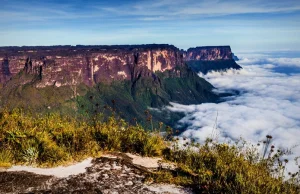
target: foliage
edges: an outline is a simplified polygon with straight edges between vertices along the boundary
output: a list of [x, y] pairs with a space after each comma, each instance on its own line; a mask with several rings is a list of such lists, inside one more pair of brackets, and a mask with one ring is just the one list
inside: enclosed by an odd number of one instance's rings
[[[271, 145], [270, 136], [263, 142], [263, 153], [259, 154], [257, 146], [247, 146], [246, 141], [240, 141], [234, 144], [222, 143], [208, 139], [203, 145], [197, 144], [192, 140], [184, 139], [184, 145], [179, 144], [178, 138], [173, 137], [173, 130], [169, 127], [163, 129], [162, 122], [158, 124], [159, 128], [153, 127], [151, 114], [145, 110], [151, 130], [144, 130], [140, 125], [131, 125], [121, 119], [114, 117], [105, 120], [100, 113], [91, 119], [84, 120], [53, 114], [34, 116], [23, 113], [20, 108], [12, 111], [4, 110], [0, 112], [0, 166], [8, 167], [13, 164], [26, 164], [44, 166], [53, 166], [79, 160], [91, 156], [96, 157], [104, 151], [115, 151], [135, 153], [146, 156], [162, 156], [166, 161], [175, 163], [178, 169], [172, 170], [160, 169], [155, 173], [148, 174], [147, 181], [172, 183], [192, 187], [199, 193], [299, 193], [299, 172], [292, 173], [286, 178], [284, 172], [287, 161], [284, 157], [287, 152], [280, 150], [275, 152], [274, 146]], [[160, 135], [160, 131], [165, 131], [166, 136], [164, 138]]]
[[[65, 115], [92, 117], [96, 114], [102, 113], [106, 116], [110, 116], [111, 111], [107, 111], [104, 107], [112, 107], [116, 113], [128, 122], [133, 123], [138, 122], [145, 127], [147, 123], [143, 111], [148, 108], [157, 108], [169, 105], [169, 102], [175, 102], [185, 104], [191, 104], [207, 102], [214, 102], [218, 100], [219, 96], [212, 92], [213, 86], [205, 80], [201, 78], [184, 65], [162, 72], [159, 71], [152, 74], [138, 75], [143, 72], [137, 72], [136, 77], [129, 80], [115, 80], [108, 83], [107, 80], [98, 80], [96, 84], [91, 87], [87, 86], [82, 83], [74, 86], [69, 80], [67, 73], [65, 79], [67, 85], [63, 85], [57, 88], [55, 85], [50, 86], [40, 87], [41, 81], [34, 75], [28, 74], [23, 71], [14, 76], [2, 87], [0, 85], [0, 108], [7, 107], [11, 109], [21, 107], [34, 113], [44, 113], [59, 112]], [[181, 113], [170, 112], [166, 108], [162, 112], [156, 111], [152, 111], [154, 125], [160, 121], [168, 125], [174, 125], [181, 117]], [[133, 118], [136, 118], [136, 122], [132, 122]], [[115, 104], [111, 103], [113, 99]]]
[[3, 149], [1, 150], [0, 151], [0, 167], [10, 167], [12, 164], [11, 165], [12, 161], [12, 155], [10, 151], [11, 150]]
[[[164, 152], [164, 157], [169, 161], [175, 162], [178, 166], [177, 170], [171, 177], [168, 173], [168, 178], [164, 177], [164, 182], [173, 183], [178, 183], [184, 185], [188, 185], [196, 188], [197, 192], [206, 193], [298, 193], [300, 190], [299, 184], [300, 178], [297, 172], [287, 177], [284, 174], [285, 165], [278, 165], [278, 161], [288, 161], [281, 158], [285, 155], [284, 150], [274, 154], [274, 146], [271, 146], [269, 157], [265, 158], [261, 157], [256, 146], [248, 146], [244, 140], [237, 141], [235, 144], [219, 143], [211, 139], [207, 139], [204, 145], [196, 144], [187, 140], [183, 145], [183, 149], [179, 149], [178, 141], [175, 139], [173, 146]], [[160, 172], [157, 174], [151, 175], [152, 179], [160, 181], [162, 176], [166, 176], [164, 172]], [[269, 141], [263, 141], [267, 143]]]
[[[18, 163], [33, 164], [45, 166], [50, 166], [57, 165], [75, 160], [79, 160], [88, 156], [95, 156], [99, 155], [101, 151], [119, 151], [137, 153], [143, 155], [150, 156], [161, 155], [161, 150], [165, 145], [162, 137], [156, 132], [145, 131], [139, 126], [132, 126], [127, 124], [124, 120], [111, 117], [105, 122], [98, 121], [102, 118], [100, 114], [92, 120], [78, 122], [75, 118], [61, 116], [57, 114], [52, 113], [45, 116], [36, 116], [24, 115], [20, 109], [16, 109], [12, 111], [3, 110], [0, 114], [0, 150], [4, 150], [0, 153], [0, 163]], [[11, 157], [7, 157], [8, 153], [5, 150], [11, 150]]]

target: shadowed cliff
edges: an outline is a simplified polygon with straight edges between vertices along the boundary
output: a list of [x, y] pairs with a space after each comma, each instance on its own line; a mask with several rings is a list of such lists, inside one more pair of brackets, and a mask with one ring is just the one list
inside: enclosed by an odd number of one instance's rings
[[203, 47], [189, 48], [185, 53], [185, 57], [184, 57], [187, 64], [192, 70], [196, 72], [200, 72], [204, 74], [206, 74], [211, 71], [225, 71], [228, 69], [239, 69], [243, 68], [234, 61], [239, 59], [232, 53], [230, 46], [210, 46], [208, 47]]

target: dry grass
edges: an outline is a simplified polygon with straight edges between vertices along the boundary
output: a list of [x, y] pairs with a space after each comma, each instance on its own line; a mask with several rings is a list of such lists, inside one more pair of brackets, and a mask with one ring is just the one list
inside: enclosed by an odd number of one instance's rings
[[159, 135], [161, 128], [148, 131], [138, 125], [134, 126], [130, 125], [123, 120], [112, 117], [105, 121], [98, 115], [92, 119], [84, 121], [79, 121], [74, 118], [66, 117], [55, 114], [49, 114], [45, 116], [32, 116], [23, 114], [20, 109], [12, 111], [3, 110], [0, 114], [0, 166], [8, 167], [13, 164], [25, 164], [41, 166], [55, 166], [81, 160], [90, 156], [96, 157], [104, 151], [115, 151], [136, 153], [145, 156], [162, 156], [168, 161], [176, 163], [178, 167], [175, 171], [167, 170], [161, 170], [148, 176], [146, 181], [173, 183], [193, 187], [200, 193], [299, 193], [299, 173], [295, 172], [288, 177], [284, 177], [285, 162], [282, 157], [285, 153], [281, 151], [275, 153], [267, 138], [264, 145], [267, 151], [263, 153], [264, 157], [260, 156], [255, 147], [247, 147], [244, 142], [233, 144], [219, 143], [209, 139], [202, 145], [191, 142], [185, 144], [185, 149], [178, 149], [178, 143], [172, 136], [173, 131], [169, 128], [166, 129], [169, 141]]
[[103, 151], [116, 151], [136, 153], [147, 156], [154, 156], [161, 155], [161, 151], [165, 146], [163, 139], [157, 132], [144, 131], [140, 126], [132, 126], [127, 124], [124, 120], [111, 117], [105, 122], [100, 122], [95, 119], [85, 122], [83, 121], [79, 122], [75, 118], [63, 117], [57, 114], [51, 114], [44, 116], [35, 117], [22, 114], [22, 110], [16, 110], [12, 111], [2, 111], [0, 114], [0, 146], [1, 150], [9, 150], [12, 157], [6, 157], [7, 152], [0, 152], [0, 162], [11, 163], [15, 163], [32, 164], [42, 166], [55, 166], [69, 162], [81, 160], [89, 156], [97, 156]]

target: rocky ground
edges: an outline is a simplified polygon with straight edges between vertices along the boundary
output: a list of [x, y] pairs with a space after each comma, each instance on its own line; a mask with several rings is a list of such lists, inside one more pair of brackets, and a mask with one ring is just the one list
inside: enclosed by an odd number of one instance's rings
[[[192, 193], [189, 189], [184, 188], [173, 185], [168, 185], [148, 184], [144, 183], [145, 175], [143, 173], [158, 164], [151, 165], [151, 164], [146, 167], [137, 163], [147, 163], [145, 160], [137, 158], [131, 158], [109, 157], [102, 157], [97, 159], [93, 159], [91, 165], [86, 168], [86, 172], [62, 178], [54, 175], [40, 175], [29, 172], [21, 171], [6, 171], [0, 172], [0, 193], [101, 193], [105, 194], [130, 193], [141, 193], [145, 194], [156, 193], [179, 193], [177, 194]], [[157, 162], [157, 159], [150, 159], [150, 163]]]

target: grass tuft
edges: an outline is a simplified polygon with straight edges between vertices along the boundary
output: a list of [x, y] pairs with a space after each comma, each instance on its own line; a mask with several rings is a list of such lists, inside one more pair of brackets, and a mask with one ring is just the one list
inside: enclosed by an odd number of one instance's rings
[[198, 193], [299, 193], [300, 167], [298, 172], [290, 173], [289, 177], [285, 177], [285, 167], [288, 162], [284, 157], [289, 151], [277, 150], [271, 143], [272, 136], [267, 136], [264, 145], [262, 154], [253, 146], [248, 147], [244, 140], [232, 144], [220, 143], [209, 138], [204, 144], [199, 144], [184, 138], [183, 148], [179, 148], [178, 138], [172, 136], [173, 130], [167, 127], [165, 138], [160, 135], [162, 128], [155, 129], [151, 124], [151, 130], [145, 130], [139, 125], [131, 125], [121, 119], [113, 117], [103, 121], [101, 114], [89, 120], [81, 120], [56, 114], [51, 114], [36, 116], [25, 114], [19, 108], [12, 111], [4, 110], [0, 112], [0, 167], [8, 167], [14, 164], [26, 164], [40, 166], [55, 166], [81, 160], [87, 157], [97, 157], [104, 151], [114, 151], [135, 153], [145, 156], [159, 156], [168, 162], [176, 163], [177, 169], [173, 170], [160, 169], [155, 173], [148, 174], [145, 182], [170, 183], [192, 187]]

